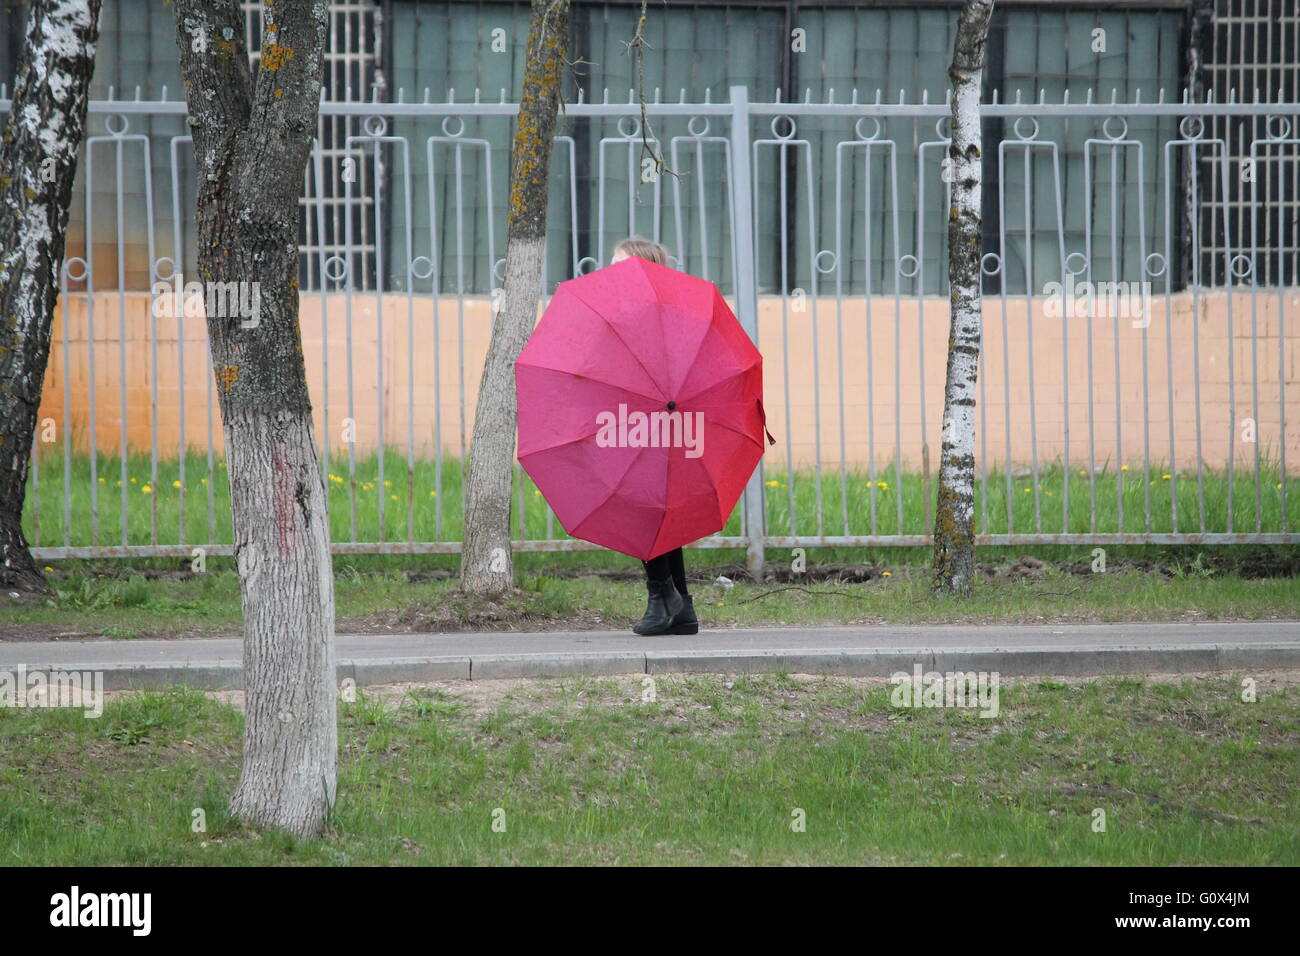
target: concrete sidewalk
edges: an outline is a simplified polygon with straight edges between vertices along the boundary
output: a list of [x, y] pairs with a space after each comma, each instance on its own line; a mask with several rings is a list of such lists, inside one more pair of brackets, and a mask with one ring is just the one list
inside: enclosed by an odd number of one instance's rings
[[[1243, 622], [1012, 626], [955, 625], [715, 629], [689, 637], [640, 637], [627, 632], [568, 632], [342, 635], [337, 636], [338, 679], [352, 678], [361, 686], [400, 681], [701, 672], [786, 672], [882, 677], [920, 665], [926, 670], [995, 671], [1004, 676], [1166, 673], [1300, 667], [1300, 622]], [[104, 671], [106, 689], [185, 685], [205, 689], [239, 689], [242, 685], [242, 641], [224, 639], [124, 640], [0, 643], [0, 671], [14, 668]]]

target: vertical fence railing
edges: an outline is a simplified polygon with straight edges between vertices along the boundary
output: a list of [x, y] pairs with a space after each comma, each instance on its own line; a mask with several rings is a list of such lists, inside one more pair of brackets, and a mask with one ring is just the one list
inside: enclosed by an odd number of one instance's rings
[[[1161, 102], [986, 104], [985, 119], [1008, 122], [1009, 133], [986, 139], [986, 216], [997, 219], [982, 261], [986, 319], [979, 380], [978, 530], [983, 544], [1298, 543], [1286, 503], [1296, 437], [1287, 405], [1300, 377], [1297, 288], [1280, 285], [1295, 233], [1285, 222], [1300, 142], [1292, 133], [1300, 104]], [[637, 101], [569, 103], [557, 145], [544, 303], [558, 281], [604, 265], [615, 241], [632, 232], [675, 241], [674, 266], [717, 281], [766, 359], [769, 422], [780, 443], [751, 479], [728, 527], [697, 546], [742, 549], [754, 572], [771, 548], [927, 545], [934, 491], [929, 435], [939, 434], [946, 338], [946, 104], [865, 102], [752, 102], [742, 86], [724, 102], [651, 102], [652, 146], [670, 159], [671, 190], [647, 161]], [[504, 166], [516, 105], [506, 102], [406, 102], [400, 90], [392, 103], [323, 102], [322, 113], [359, 124], [338, 149], [314, 149], [306, 179], [315, 231], [302, 299], [322, 457], [337, 553], [453, 553], [459, 551], [459, 491], [478, 370], [503, 272]], [[46, 405], [62, 404], [58, 455], [37, 433], [28, 520], [40, 558], [230, 554], [229, 517], [211, 366], [197, 342], [204, 319], [189, 308], [157, 312], [153, 284], [183, 285], [192, 267], [193, 164], [189, 137], [150, 132], [185, 116], [182, 102], [96, 100], [71, 240], [61, 276], [62, 310]], [[1205, 136], [1212, 117], [1259, 117], [1264, 132], [1246, 150], [1254, 167], [1278, 166], [1276, 175], [1245, 180], [1253, 235], [1272, 234], [1273, 248], [1238, 244], [1224, 215], [1216, 219], [1214, 275], [1203, 276], [1198, 199], [1209, 182], [1224, 196], [1235, 170], [1227, 141]], [[520, 551], [588, 549], [567, 536], [517, 467], [514, 518]], [[364, 190], [353, 193], [354, 177], [329, 164], [367, 165]], [[155, 209], [169, 210], [172, 229], [160, 228]], [[154, 176], [153, 157], [166, 157], [167, 175]]]

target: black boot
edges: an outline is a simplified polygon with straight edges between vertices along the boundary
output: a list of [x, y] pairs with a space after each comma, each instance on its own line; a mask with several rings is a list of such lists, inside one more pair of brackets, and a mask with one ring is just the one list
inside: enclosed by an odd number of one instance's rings
[[698, 633], [699, 627], [693, 604], [693, 600], [690, 594], [682, 595], [683, 605], [682, 610], [673, 617], [668, 629], [665, 633], [676, 635], [693, 635]]
[[685, 603], [675, 587], [670, 577], [661, 581], [647, 580], [648, 600], [646, 612], [642, 619], [633, 629], [637, 635], [650, 636], [666, 633], [671, 625], [675, 616], [681, 612]]

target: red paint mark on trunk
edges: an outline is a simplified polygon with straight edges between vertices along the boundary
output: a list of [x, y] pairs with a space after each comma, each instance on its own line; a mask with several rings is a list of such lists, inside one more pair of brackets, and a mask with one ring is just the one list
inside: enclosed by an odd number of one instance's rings
[[272, 452], [273, 474], [273, 504], [278, 550], [281, 555], [290, 555], [296, 551], [295, 520], [295, 473], [293, 467], [286, 459], [284, 445], [276, 445]]

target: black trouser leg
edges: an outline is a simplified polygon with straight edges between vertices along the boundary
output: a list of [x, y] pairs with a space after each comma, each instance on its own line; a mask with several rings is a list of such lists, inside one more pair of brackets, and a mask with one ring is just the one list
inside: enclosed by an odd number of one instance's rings
[[669, 552], [643, 562], [648, 580], [655, 581], [666, 580], [672, 576], [672, 570], [669, 558]]
[[688, 594], [686, 581], [683, 549], [679, 548], [643, 562], [648, 580], [661, 581], [671, 577], [678, 593], [684, 596]]
[[671, 573], [675, 586], [679, 593], [684, 596], [688, 596], [684, 559], [684, 552], [682, 548], [678, 548], [668, 554]]

